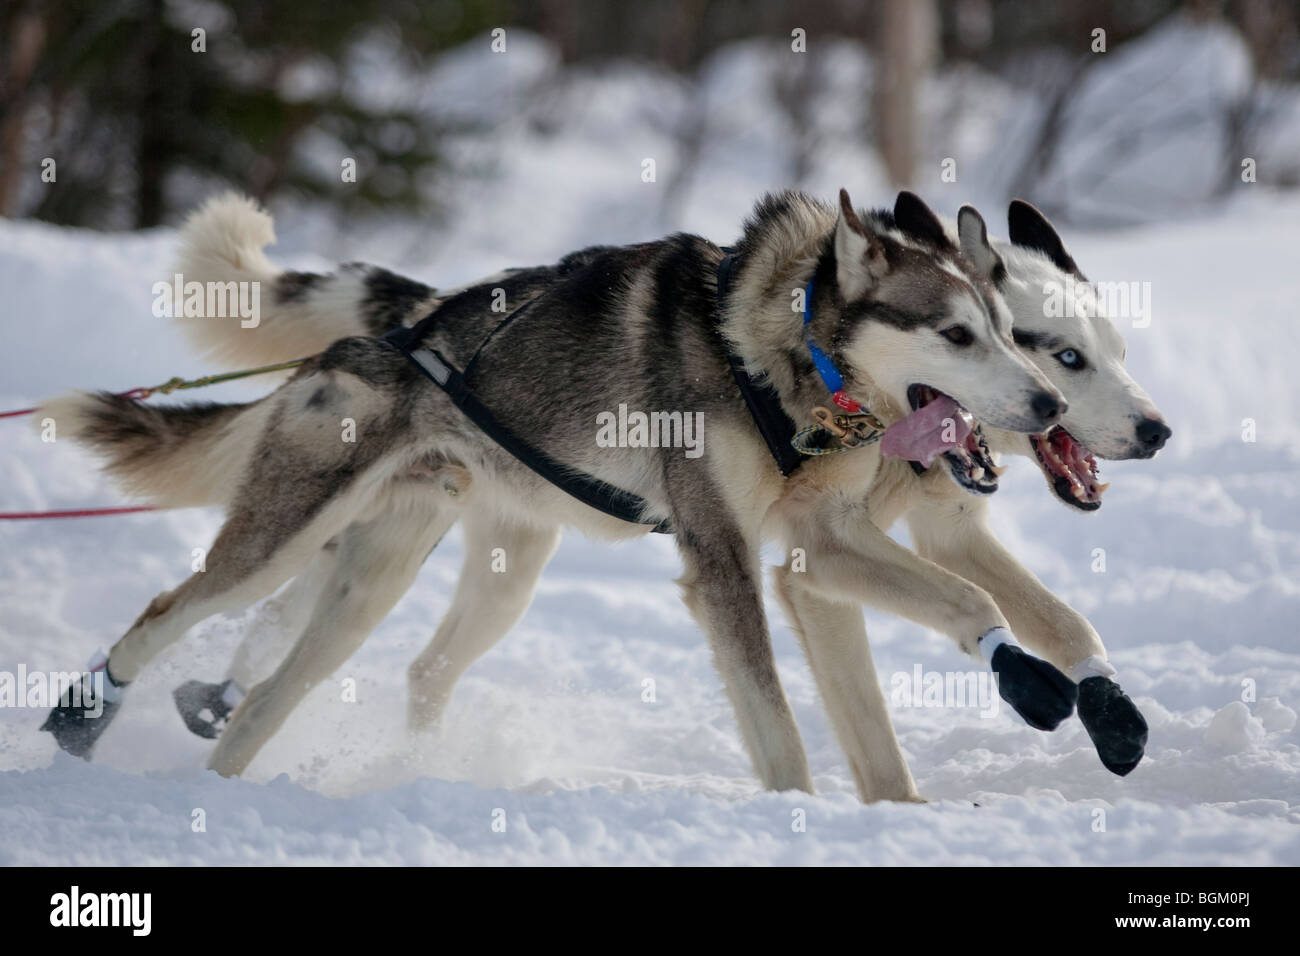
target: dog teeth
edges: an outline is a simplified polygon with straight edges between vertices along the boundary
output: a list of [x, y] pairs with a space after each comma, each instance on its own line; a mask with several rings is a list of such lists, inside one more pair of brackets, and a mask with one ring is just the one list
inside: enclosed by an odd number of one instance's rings
[[988, 466], [988, 470], [995, 476], [1000, 477], [1008, 470], [1008, 466], [991, 465]]
[[1111, 483], [1107, 482], [1099, 485], [1096, 488], [1096, 495], [1099, 497], [1110, 487]]
[[970, 477], [974, 480], [980, 480], [985, 475], [985, 468], [977, 466], [970, 471]]

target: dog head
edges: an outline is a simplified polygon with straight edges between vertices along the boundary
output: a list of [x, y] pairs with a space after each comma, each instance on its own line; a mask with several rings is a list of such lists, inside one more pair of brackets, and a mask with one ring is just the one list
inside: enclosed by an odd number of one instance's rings
[[[947, 398], [985, 425], [1013, 432], [1042, 434], [1053, 428], [1067, 409], [1063, 395], [1012, 342], [1012, 318], [991, 280], [971, 266], [945, 234], [939, 219], [919, 198], [909, 193], [902, 195], [894, 213], [858, 214], [843, 189], [832, 240], [815, 276], [813, 338], [836, 359], [851, 394], [883, 394], [892, 410], [901, 413]], [[963, 445], [944, 453], [957, 484], [984, 494], [996, 489], [996, 476], [977, 427]], [[964, 230], [984, 235], [984, 222], [972, 207], [963, 207], [960, 219]]]
[[1092, 286], [1087, 282], [1050, 222], [1030, 203], [1014, 200], [1008, 214], [1010, 242], [991, 247], [985, 235], [958, 225], [960, 248], [981, 273], [996, 285], [1012, 314], [1014, 341], [1065, 397], [1069, 407], [1054, 427], [1034, 435], [990, 434], [995, 448], [1032, 457], [1039, 465], [1054, 492], [1064, 502], [1082, 510], [1096, 510], [1107, 485], [1099, 481], [1095, 459], [1151, 458], [1172, 434], [1154, 403], [1124, 368], [1126, 345]]

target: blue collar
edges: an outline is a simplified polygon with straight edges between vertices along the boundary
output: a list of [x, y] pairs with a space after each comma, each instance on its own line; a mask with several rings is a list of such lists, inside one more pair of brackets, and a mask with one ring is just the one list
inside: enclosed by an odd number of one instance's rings
[[851, 413], [858, 413], [862, 406], [843, 391], [844, 380], [842, 375], [831, 358], [822, 351], [812, 340], [809, 329], [812, 318], [812, 304], [814, 289], [814, 281], [810, 279], [805, 289], [803, 320], [805, 332], [805, 340], [813, 362], [822, 380], [832, 395], [832, 401], [840, 408]]

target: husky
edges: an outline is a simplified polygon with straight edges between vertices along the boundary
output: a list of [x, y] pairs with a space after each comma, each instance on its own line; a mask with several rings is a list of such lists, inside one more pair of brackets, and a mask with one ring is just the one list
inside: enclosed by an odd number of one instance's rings
[[[1042, 470], [1054, 495], [1085, 513], [1099, 508], [1107, 485], [1099, 482], [1095, 453], [1106, 460], [1152, 457], [1172, 434], [1152, 402], [1124, 369], [1125, 345], [1051, 223], [1030, 203], [1013, 199], [1008, 211], [1009, 240], [992, 242], [972, 218], [964, 235], [957, 222], [944, 221], [944, 235], [934, 234], [934, 221], [909, 193], [901, 193], [894, 209], [896, 225], [931, 242], [956, 244], [997, 287], [1012, 310], [1014, 340], [1069, 400], [1062, 421], [1045, 434], [1028, 436], [990, 429], [987, 442], [994, 451], [1030, 457]], [[987, 502], [962, 494], [953, 483], [931, 474], [919, 478], [887, 459], [867, 498], [873, 522], [886, 529], [905, 514], [917, 553], [987, 589], [1029, 646], [1079, 682], [1078, 712], [1106, 767], [1119, 775], [1129, 773], [1142, 758], [1146, 722], [1117, 684], [1099, 637], [1085, 618], [1051, 594], [996, 541], [987, 524]], [[234, 196], [211, 202], [190, 218], [184, 234], [184, 271], [219, 281], [237, 273], [273, 286], [289, 304], [272, 308], [270, 335], [205, 324], [187, 326], [203, 348], [226, 353], [237, 343], [242, 360], [266, 363], [288, 359], [295, 349], [323, 350], [337, 333], [383, 334], [395, 320], [408, 324], [448, 295], [403, 281], [376, 267], [351, 265], [330, 276], [287, 273], [271, 266], [261, 250], [275, 238], [270, 218], [248, 201]], [[281, 627], [246, 636], [222, 684], [192, 681], [177, 690], [177, 705], [191, 731], [214, 739], [247, 687], [265, 676], [256, 659], [277, 660], [284, 641], [301, 631], [331, 566], [332, 552], [323, 551], [277, 602]], [[473, 604], [475, 589], [489, 589], [483, 562], [467, 561], [455, 609], [410, 672], [410, 725], [417, 730], [435, 722], [471, 657], [446, 652], [465, 645], [464, 628], [475, 628], [485, 635], [473, 646], [487, 649], [524, 611], [534, 584], [512, 575], [514, 599], [506, 600], [499, 620], [467, 620], [460, 609]], [[816, 597], [803, 591], [797, 572], [788, 565], [774, 570], [778, 597], [788, 620], [800, 629], [796, 600], [806, 605]], [[841, 609], [845, 646], [863, 654], [866, 646], [858, 614]], [[831, 714], [847, 753], [860, 756], [852, 712]], [[1045, 308], [1046, 297], [1066, 287], [1087, 298], [1063, 313]], [[867, 681], [870, 660], [847, 660], [845, 670]], [[300, 301], [295, 290], [306, 281], [320, 289], [320, 296]], [[865, 798], [863, 761], [851, 760]], [[882, 711], [867, 701], [856, 708], [858, 716]]]
[[[737, 280], [716, 304], [721, 248], [683, 234], [635, 246], [587, 250], [548, 268], [510, 272], [447, 296], [361, 268], [344, 271], [345, 282], [274, 272], [275, 297], [309, 315], [315, 291], [347, 300], [367, 332], [436, 298], [436, 317], [423, 342], [459, 363], [473, 354], [475, 391], [503, 420], [567, 466], [639, 497], [647, 523], [670, 521], [685, 568], [682, 596], [708, 637], [757, 775], [765, 787], [812, 789], [801, 742], [772, 661], [759, 585], [758, 546], [768, 537], [805, 550], [810, 574], [784, 596], [865, 799], [920, 800], [894, 738], [865, 643], [842, 618], [863, 602], [891, 609], [948, 634], [968, 653], [984, 653], [1000, 677], [1000, 692], [1030, 724], [1049, 730], [1071, 713], [1078, 688], [1054, 666], [1020, 649], [991, 594], [888, 540], [865, 504], [871, 489], [888, 480], [877, 445], [810, 459], [788, 480], [776, 468], [730, 376], [728, 352], [771, 385], [791, 420], [811, 427], [829, 386], [815, 356], [831, 360], [848, 394], [882, 420], [901, 424], [937, 402], [981, 423], [942, 450], [951, 477], [969, 491], [990, 494], [998, 484], [981, 425], [1019, 435], [1050, 435], [1068, 409], [1060, 392], [1011, 342], [1011, 319], [993, 280], [973, 264], [995, 255], [977, 211], [965, 206], [957, 222], [962, 238], [983, 236], [977, 256], [963, 256], [951, 242], [923, 240], [943, 228], [918, 199], [908, 212], [923, 225], [904, 230], [890, 213], [856, 211], [842, 191], [838, 210], [796, 193], [768, 196], [758, 204], [737, 247]], [[460, 671], [504, 634], [522, 612], [565, 524], [602, 537], [627, 537], [648, 529], [598, 512], [547, 483], [483, 435], [399, 353], [380, 340], [355, 335], [332, 343], [268, 398], [246, 405], [157, 408], [103, 394], [55, 400], [43, 412], [107, 458], [110, 473], [161, 504], [221, 503], [229, 513], [203, 572], [156, 598], [116, 645], [103, 666], [110, 686], [120, 689], [194, 622], [263, 598], [328, 547], [333, 553], [309, 621], [286, 660], [238, 706], [209, 763], [222, 774], [239, 774], [306, 692], [347, 658], [404, 591], [427, 553], [456, 520], [465, 520], [468, 568], [499, 546], [513, 557], [508, 594], [467, 574], [433, 645], [411, 667], [413, 717], [435, 717]], [[605, 448], [592, 441], [591, 422], [624, 401], [631, 407], [702, 411], [710, 429], [706, 454], [693, 460], [667, 448]], [[108, 720], [89, 724], [57, 707], [46, 726], [64, 748], [87, 756]], [[228, 246], [227, 263], [257, 271], [262, 244]], [[791, 292], [807, 290], [807, 332], [790, 315]], [[491, 312], [491, 300], [502, 291], [516, 306], [509, 321]], [[357, 424], [357, 442], [341, 442], [336, 428], [343, 417]], [[1046, 635], [1063, 660], [1077, 650]], [[1094, 634], [1085, 651], [1104, 652]]]

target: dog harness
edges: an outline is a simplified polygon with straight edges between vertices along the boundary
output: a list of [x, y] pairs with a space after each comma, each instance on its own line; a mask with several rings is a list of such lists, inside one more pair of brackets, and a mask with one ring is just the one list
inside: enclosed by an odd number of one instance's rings
[[[519, 436], [495, 416], [474, 393], [467, 380], [466, 374], [461, 372], [438, 351], [421, 345], [437, 314], [436, 310], [414, 326], [395, 329], [381, 338], [408, 358], [431, 381], [445, 392], [456, 407], [490, 438], [524, 465], [549, 482], [590, 507], [629, 523], [647, 525], [656, 533], [673, 533], [668, 521], [651, 522], [642, 517], [649, 506], [645, 500], [595, 477], [560, 463]], [[466, 368], [470, 372], [480, 352], [498, 331], [529, 307], [531, 302], [518, 308], [483, 340]]]
[[[650, 526], [655, 533], [673, 533], [669, 521], [650, 522], [643, 517], [649, 506], [643, 498], [559, 462], [509, 429], [476, 395], [468, 382], [478, 358], [486, 345], [503, 329], [529, 309], [531, 301], [515, 310], [484, 337], [462, 373], [438, 350], [422, 345], [437, 317], [436, 309], [413, 326], [396, 328], [380, 338], [407, 358], [463, 412], [482, 432], [534, 473], [588, 506], [625, 522]], [[821, 406], [813, 410], [818, 423], [799, 432], [769, 381], [759, 381], [748, 372], [743, 359], [728, 346], [726, 355], [734, 378], [758, 430], [783, 476], [790, 476], [807, 456], [826, 454], [878, 440], [884, 426], [843, 390], [843, 377], [831, 359], [808, 336], [807, 343], [813, 361], [836, 406], [846, 414], [837, 415]], [[717, 269], [717, 313], [720, 318], [739, 260], [732, 249], [726, 248]], [[813, 287], [811, 280], [805, 290], [803, 318], [805, 329], [811, 324]]]

